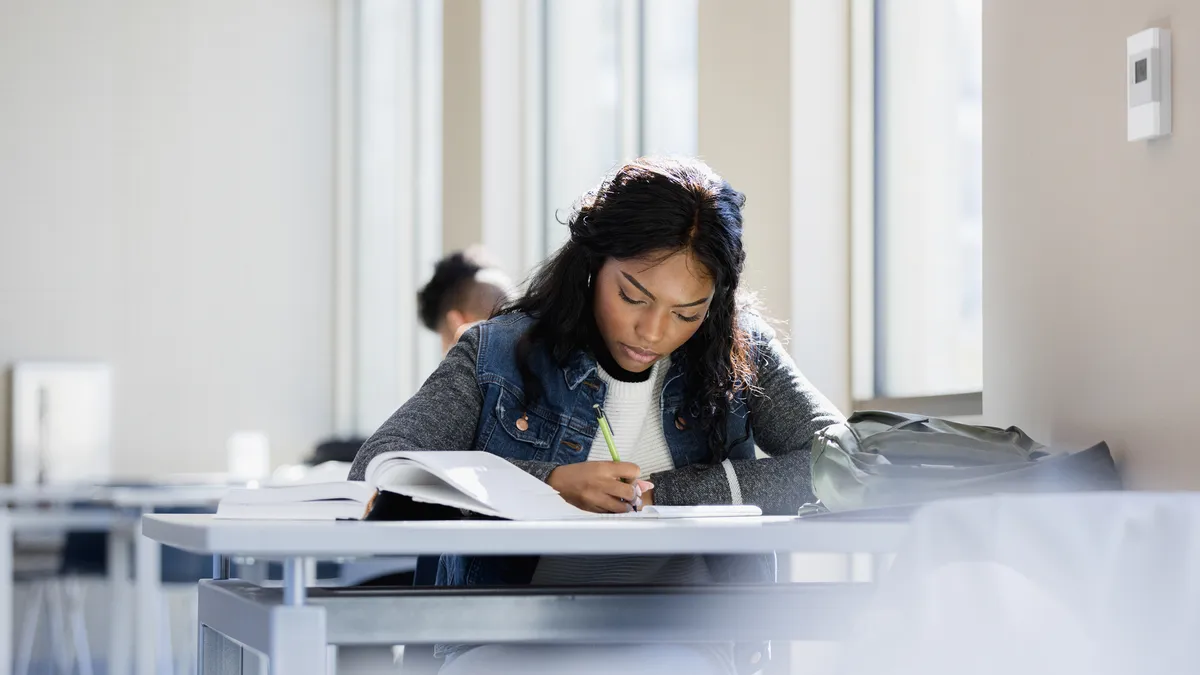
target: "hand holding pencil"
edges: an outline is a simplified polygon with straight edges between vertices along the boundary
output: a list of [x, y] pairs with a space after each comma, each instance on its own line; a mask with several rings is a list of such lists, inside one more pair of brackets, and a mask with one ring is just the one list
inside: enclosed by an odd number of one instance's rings
[[639, 466], [628, 462], [583, 461], [559, 466], [552, 471], [547, 479], [547, 483], [558, 492], [568, 503], [585, 510], [598, 513], [626, 513], [636, 498], [634, 483], [641, 472]]
[[554, 469], [547, 478], [547, 483], [558, 492], [567, 502], [584, 510], [601, 513], [623, 513], [652, 504], [652, 483], [638, 479], [642, 472], [638, 465], [620, 460], [612, 435], [612, 431], [603, 415], [603, 410], [596, 406], [601, 433], [613, 462], [586, 461], [563, 465]]
[[[629, 502], [630, 510], [641, 510], [644, 500], [648, 506], [653, 503], [652, 497], [653, 483], [635, 478], [631, 480], [621, 479], [633, 483], [634, 491], [634, 499]], [[611, 429], [603, 409], [598, 403], [593, 406], [596, 413], [599, 427], [613, 461], [618, 463], [622, 461], [617, 450]], [[646, 499], [642, 500], [645, 495]]]

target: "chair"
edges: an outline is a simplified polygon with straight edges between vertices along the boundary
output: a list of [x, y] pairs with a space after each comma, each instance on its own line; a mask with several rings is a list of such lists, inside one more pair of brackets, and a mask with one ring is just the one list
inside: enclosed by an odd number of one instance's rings
[[[94, 671], [85, 618], [85, 590], [81, 578], [104, 576], [107, 570], [107, 534], [102, 532], [67, 532], [56, 569], [21, 575], [21, 580], [30, 582], [32, 598], [26, 607], [15, 655], [14, 672], [18, 675], [29, 673], [33, 663], [33, 651], [44, 607], [49, 636], [52, 659], [58, 672], [65, 673], [76, 671], [82, 675], [91, 675]], [[80, 503], [70, 506], [76, 509], [97, 508], [89, 504]]]

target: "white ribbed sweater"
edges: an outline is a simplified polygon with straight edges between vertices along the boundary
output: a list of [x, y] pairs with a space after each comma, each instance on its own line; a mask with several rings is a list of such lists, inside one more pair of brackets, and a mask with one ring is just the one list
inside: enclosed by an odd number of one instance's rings
[[[659, 403], [670, 362], [668, 357], [654, 364], [649, 378], [643, 382], [623, 382], [615, 379], [601, 367], [597, 373], [606, 386], [606, 394], [604, 408], [620, 458], [638, 465], [644, 479], [655, 473], [675, 469], [667, 444], [659, 414]], [[601, 432], [597, 431], [588, 456], [588, 461], [612, 461]]]
[[[645, 382], [633, 383], [617, 381], [600, 367], [599, 375], [606, 385], [605, 410], [621, 460], [638, 464], [644, 479], [654, 473], [672, 470], [674, 466], [659, 417], [661, 395], [670, 360], [664, 359], [654, 365], [650, 376]], [[541, 558], [532, 580], [533, 584], [550, 585], [672, 583], [682, 584], [711, 582], [711, 575], [703, 559], [697, 556], [546, 556]], [[588, 455], [588, 461], [612, 461], [602, 434], [598, 431]]]

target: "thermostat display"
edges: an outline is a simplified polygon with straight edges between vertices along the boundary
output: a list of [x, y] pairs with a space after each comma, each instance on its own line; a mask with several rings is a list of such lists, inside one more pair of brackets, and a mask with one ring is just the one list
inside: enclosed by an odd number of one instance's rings
[[1171, 134], [1171, 57], [1170, 31], [1156, 28], [1139, 33], [1127, 39], [1127, 74], [1128, 140], [1133, 141], [1159, 137]]

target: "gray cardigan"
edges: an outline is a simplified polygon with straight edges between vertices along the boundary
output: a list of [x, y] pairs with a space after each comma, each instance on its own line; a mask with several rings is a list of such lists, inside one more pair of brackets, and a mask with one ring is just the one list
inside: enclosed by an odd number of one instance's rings
[[[731, 482], [735, 480], [743, 503], [759, 505], [767, 514], [795, 514], [800, 505], [812, 500], [809, 462], [811, 439], [818, 430], [844, 419], [837, 409], [804, 378], [778, 339], [768, 334], [766, 348], [759, 350], [757, 383], [760, 391], [751, 394], [748, 401], [756, 446], [769, 456], [761, 459], [733, 460], [727, 463], [735, 475], [731, 477], [721, 465], [692, 465], [652, 475], [655, 503], [664, 505], [727, 504], [734, 500]], [[367, 463], [379, 453], [396, 450], [447, 450], [472, 448], [484, 398], [476, 376], [479, 339], [478, 328], [467, 331], [417, 393], [400, 407], [359, 449], [348, 478], [362, 481]], [[519, 467], [544, 480], [557, 465], [548, 462], [514, 461]]]

